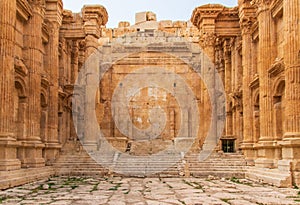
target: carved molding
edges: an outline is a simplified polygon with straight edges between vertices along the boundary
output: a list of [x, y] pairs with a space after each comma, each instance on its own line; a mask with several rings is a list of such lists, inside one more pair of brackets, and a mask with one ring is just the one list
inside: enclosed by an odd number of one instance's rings
[[46, 3], [46, 17], [49, 21], [53, 22], [57, 22], [60, 26], [61, 25], [63, 16], [63, 4], [61, 0], [47, 0]]
[[217, 18], [217, 17], [225, 8], [225, 7], [219, 4], [209, 4], [205, 5], [195, 8], [192, 15], [191, 20], [192, 24], [199, 28], [200, 27], [200, 23], [203, 19], [204, 18]]
[[258, 41], [259, 37], [259, 31], [258, 22], [257, 21], [253, 24], [252, 31], [252, 40], [255, 41], [253, 42]]
[[272, 0], [253, 0], [249, 3], [251, 3], [251, 5], [258, 7], [267, 6], [271, 4]]
[[215, 33], [209, 32], [211, 33], [205, 33], [200, 36], [200, 44], [203, 48], [211, 46], [214, 46], [216, 42], [216, 40], [217, 38]]
[[15, 57], [14, 62], [15, 72], [24, 77], [27, 76], [28, 72], [28, 70], [26, 66], [22, 60], [17, 57]]
[[49, 42], [49, 33], [47, 24], [43, 23], [42, 28], [42, 40], [44, 44], [45, 42], [45, 44]]
[[17, 0], [17, 14], [22, 20], [26, 21], [30, 20], [29, 19], [33, 14], [32, 8], [31, 7], [27, 1], [25, 0]]
[[278, 18], [282, 17], [283, 13], [283, 0], [276, 0], [272, 3], [271, 8], [271, 13], [273, 18]]
[[280, 59], [276, 59], [274, 63], [273, 63], [268, 71], [270, 77], [273, 78], [279, 75], [283, 72], [284, 72], [285, 66], [282, 58]]
[[253, 80], [250, 82], [249, 87], [253, 90], [257, 88], [259, 88], [259, 76], [257, 75], [255, 75]]

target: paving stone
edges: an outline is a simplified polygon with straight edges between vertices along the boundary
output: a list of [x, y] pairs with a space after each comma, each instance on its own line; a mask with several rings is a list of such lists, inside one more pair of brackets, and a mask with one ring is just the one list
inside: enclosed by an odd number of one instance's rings
[[[24, 204], [40, 204], [69, 205], [67, 204], [78, 205], [110, 204], [117, 205], [170, 205], [182, 204], [195, 205], [252, 205], [256, 204], [275, 205], [289, 205], [300, 204], [298, 201], [300, 198], [298, 194], [299, 190], [286, 188], [284, 189], [250, 182], [251, 186], [241, 183], [250, 183], [249, 181], [240, 181], [236, 183], [229, 180], [219, 179], [210, 180], [194, 178], [166, 178], [162, 179], [156, 178], [111, 178], [107, 180], [103, 180], [103, 178], [88, 178], [70, 183], [70, 178], [60, 177], [53, 180], [47, 181], [46, 184], [55, 183], [55, 185], [49, 185], [48, 190], [40, 189], [45, 182], [45, 180], [6, 190], [0, 192], [0, 196], [3, 203], [7, 205]], [[93, 189], [96, 184], [97, 188]], [[55, 186], [55, 189], [50, 189]]]

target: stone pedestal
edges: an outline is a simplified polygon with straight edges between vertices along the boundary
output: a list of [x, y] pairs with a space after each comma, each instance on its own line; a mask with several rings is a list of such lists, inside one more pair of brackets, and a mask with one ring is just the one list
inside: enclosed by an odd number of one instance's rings
[[17, 159], [17, 153], [16, 149], [19, 145], [19, 141], [18, 143], [13, 137], [5, 136], [5, 135], [0, 133], [0, 171], [5, 171], [16, 170], [21, 168], [21, 163], [19, 159]]
[[19, 147], [17, 152], [18, 154], [18, 158], [19, 158], [21, 162], [21, 166], [24, 168], [35, 167], [41, 167], [45, 166], [45, 159], [41, 156], [43, 156], [42, 151], [45, 146], [43, 143], [35, 143], [23, 141], [24, 142], [20, 142], [20, 147]]

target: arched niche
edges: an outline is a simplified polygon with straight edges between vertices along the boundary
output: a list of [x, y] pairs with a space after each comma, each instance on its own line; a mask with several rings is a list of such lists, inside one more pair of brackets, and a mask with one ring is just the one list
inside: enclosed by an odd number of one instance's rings
[[258, 90], [254, 92], [253, 99], [252, 98], [253, 104], [253, 136], [254, 142], [258, 142], [260, 135], [260, 112], [259, 103], [260, 99], [259, 92]]
[[274, 134], [277, 140], [281, 140], [284, 132], [284, 109], [285, 83], [284, 79], [278, 79], [274, 86], [273, 105], [273, 128]]
[[40, 95], [40, 105], [41, 109], [40, 122], [40, 135], [42, 142], [46, 142], [47, 140], [47, 134], [48, 116], [48, 106], [47, 95], [45, 91], [43, 89]]
[[17, 138], [17, 140], [22, 141], [26, 140], [27, 130], [27, 108], [28, 110], [27, 94], [26, 85], [24, 80], [18, 77], [15, 81], [14, 101], [14, 112], [15, 130]]

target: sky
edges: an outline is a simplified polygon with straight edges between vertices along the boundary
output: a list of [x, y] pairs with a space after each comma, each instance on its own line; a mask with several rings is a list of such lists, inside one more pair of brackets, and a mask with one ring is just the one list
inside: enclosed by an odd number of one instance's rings
[[80, 12], [83, 5], [92, 4], [99, 4], [105, 7], [108, 13], [109, 17], [107, 27], [112, 28], [117, 27], [120, 21], [129, 21], [132, 26], [135, 20], [135, 13], [140, 12], [147, 11], [151, 11], [155, 13], [158, 21], [163, 20], [182, 20], [186, 21], [190, 19], [191, 16], [194, 9], [195, 8], [204, 4], [213, 3], [223, 4], [225, 6], [229, 7], [233, 7], [237, 5], [237, 0], [63, 0], [64, 9], [72, 10], [74, 12]]

